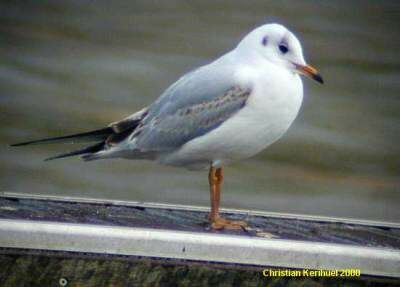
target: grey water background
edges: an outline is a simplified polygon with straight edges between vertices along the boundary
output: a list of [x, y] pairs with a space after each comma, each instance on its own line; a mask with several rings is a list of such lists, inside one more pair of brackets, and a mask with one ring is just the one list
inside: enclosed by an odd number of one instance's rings
[[8, 147], [10, 143], [95, 129], [126, 116], [154, 101], [164, 89], [184, 73], [212, 60], [233, 48], [246, 33], [260, 24], [276, 21], [287, 25], [301, 40], [307, 61], [319, 69], [327, 82], [323, 86], [304, 78], [305, 98], [298, 118], [283, 138], [255, 157], [227, 167], [222, 202], [224, 207], [381, 220], [400, 221], [400, 5], [397, 1], [262, 1], [1, 1], [0, 9], [0, 191], [76, 196], [198, 205], [209, 206], [207, 171], [188, 171], [143, 161], [111, 160], [86, 163], [74, 158], [43, 163], [43, 158], [74, 148], [69, 145], [47, 145], [18, 148]]

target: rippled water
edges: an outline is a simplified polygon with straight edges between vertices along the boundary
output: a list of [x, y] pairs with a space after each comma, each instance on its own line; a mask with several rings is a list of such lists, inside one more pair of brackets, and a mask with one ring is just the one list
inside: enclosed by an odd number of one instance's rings
[[398, 1], [264, 1], [198, 1], [194, 4], [182, 1], [39, 1], [0, 4], [0, 118], [2, 125], [0, 136], [0, 191], [95, 197], [203, 205], [208, 205], [207, 172], [193, 172], [140, 161], [113, 160], [84, 163], [75, 158], [44, 163], [42, 159], [71, 147], [67, 145], [45, 145], [17, 149], [8, 147], [9, 143], [94, 129], [119, 119], [152, 102], [170, 84], [182, 74], [219, 56], [229, 50], [252, 28], [266, 22], [277, 21], [286, 25], [301, 39], [307, 60], [320, 70], [326, 81], [324, 87], [305, 79], [305, 98], [300, 115], [287, 134], [278, 142], [254, 158], [228, 166], [222, 203], [224, 207], [250, 208], [275, 211], [400, 221], [400, 56], [400, 6]]

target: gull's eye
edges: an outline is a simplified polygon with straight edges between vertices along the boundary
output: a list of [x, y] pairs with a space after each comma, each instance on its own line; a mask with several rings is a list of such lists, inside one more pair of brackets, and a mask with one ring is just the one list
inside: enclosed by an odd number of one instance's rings
[[282, 54], [286, 54], [289, 50], [290, 49], [286, 46], [288, 45], [282, 44], [281, 44], [278, 46], [280, 51]]

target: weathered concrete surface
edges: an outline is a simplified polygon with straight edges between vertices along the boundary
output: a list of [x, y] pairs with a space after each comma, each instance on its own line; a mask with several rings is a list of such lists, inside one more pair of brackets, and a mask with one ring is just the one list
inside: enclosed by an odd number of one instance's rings
[[[15, 219], [93, 224], [117, 226], [155, 228], [163, 229], [214, 233], [208, 227], [207, 212], [186, 210], [142, 207], [94, 203], [72, 202], [52, 200], [43, 200], [0, 197], [0, 219]], [[246, 220], [251, 228], [241, 231], [217, 231], [221, 233], [231, 233], [236, 235], [262, 237], [271, 237], [279, 239], [286, 239], [333, 243], [362, 246], [400, 249], [400, 228], [396, 228], [373, 226], [367, 226], [336, 222], [328, 222], [307, 220], [291, 218], [280, 218], [252, 215], [246, 215], [235, 213], [227, 213], [228, 217], [237, 220]]]

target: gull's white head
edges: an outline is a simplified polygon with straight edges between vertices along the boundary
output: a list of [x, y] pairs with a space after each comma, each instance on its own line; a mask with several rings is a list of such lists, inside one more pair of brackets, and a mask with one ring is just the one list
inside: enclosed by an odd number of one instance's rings
[[323, 79], [319, 74], [316, 69], [309, 65], [307, 65], [304, 59], [301, 45], [299, 41], [293, 33], [283, 26], [279, 24], [266, 24], [255, 29], [245, 36], [239, 44], [237, 48], [240, 52], [252, 54], [256, 54], [258, 58], [264, 59], [279, 66], [287, 68], [291, 71], [309, 76], [318, 82], [323, 83]]

